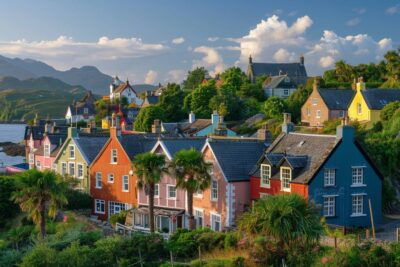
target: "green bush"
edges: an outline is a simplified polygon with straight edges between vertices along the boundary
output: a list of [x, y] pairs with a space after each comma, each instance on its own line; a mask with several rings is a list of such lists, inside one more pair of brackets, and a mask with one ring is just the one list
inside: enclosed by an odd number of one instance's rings
[[228, 233], [225, 235], [224, 244], [224, 248], [226, 249], [234, 247], [236, 247], [238, 240], [237, 234], [233, 233]]
[[56, 256], [57, 254], [55, 250], [51, 248], [44, 244], [40, 244], [36, 246], [23, 258], [23, 259], [21, 264], [18, 266], [23, 267], [29, 267], [36, 266], [34, 267], [47, 266], [56, 266], [57, 262], [56, 261]]
[[82, 267], [91, 266], [90, 249], [88, 246], [81, 246], [80, 247], [79, 242], [73, 242], [70, 246], [58, 253], [57, 258], [57, 263], [59, 267]]
[[0, 228], [1, 228], [15, 216], [15, 215], [19, 213], [19, 206], [14, 203], [14, 202], [10, 200], [12, 192], [16, 191], [15, 190], [14, 179], [10, 177], [0, 177]]
[[92, 246], [99, 240], [103, 237], [103, 235], [101, 231], [91, 231], [87, 232], [81, 232], [78, 239], [80, 244], [83, 245]]
[[69, 210], [90, 209], [92, 204], [92, 199], [88, 193], [77, 190], [72, 189], [68, 189], [66, 192], [66, 196], [68, 200], [68, 204], [65, 208]]
[[9, 266], [17, 266], [18, 263], [20, 263], [23, 257], [23, 252], [21, 251], [16, 250], [12, 249], [13, 250], [9, 250], [1, 251], [0, 254], [0, 266], [8, 267]]
[[125, 224], [126, 217], [128, 213], [128, 211], [122, 211], [119, 213], [111, 215], [110, 220], [111, 225], [114, 227], [115, 227], [116, 223]]

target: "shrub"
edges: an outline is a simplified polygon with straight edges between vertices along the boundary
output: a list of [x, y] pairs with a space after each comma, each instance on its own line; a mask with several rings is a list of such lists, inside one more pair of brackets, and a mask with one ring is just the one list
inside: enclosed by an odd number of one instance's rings
[[115, 214], [111, 215], [110, 220], [111, 225], [114, 227], [115, 227], [116, 223], [124, 224], [126, 219], [126, 217], [129, 211], [122, 211], [122, 212]]
[[21, 262], [23, 256], [23, 252], [12, 249], [13, 250], [6, 250], [1, 252], [0, 255], [0, 266], [17, 266], [17, 264]]
[[69, 247], [61, 251], [57, 256], [57, 263], [59, 267], [83, 267], [90, 266], [91, 261], [90, 256], [90, 248], [87, 246], [81, 246], [80, 247], [79, 242], [73, 242]]
[[83, 245], [92, 246], [99, 240], [103, 237], [103, 235], [101, 231], [91, 231], [87, 232], [81, 232], [78, 239], [80, 244]]
[[70, 210], [87, 209], [91, 209], [92, 201], [91, 197], [88, 193], [77, 190], [72, 189], [68, 189], [66, 192], [66, 196], [68, 200], [68, 205], [67, 203], [66, 209]]
[[226, 249], [234, 247], [237, 245], [238, 239], [237, 234], [233, 233], [228, 233], [225, 235], [224, 244], [224, 248]]
[[43, 266], [56, 266], [56, 251], [53, 249], [44, 244], [40, 244], [35, 247], [27, 254], [24, 257], [20, 266], [21, 267]]
[[19, 211], [19, 207], [14, 202], [10, 200], [12, 192], [16, 191], [15, 190], [14, 180], [12, 178], [8, 177], [0, 177], [0, 228], [4, 226], [6, 222], [10, 221], [10, 219], [14, 217]]

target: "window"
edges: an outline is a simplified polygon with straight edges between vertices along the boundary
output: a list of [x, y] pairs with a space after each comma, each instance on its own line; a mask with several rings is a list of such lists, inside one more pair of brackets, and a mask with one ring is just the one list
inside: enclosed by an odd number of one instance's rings
[[69, 158], [74, 159], [75, 157], [75, 147], [74, 145], [70, 145], [69, 148]]
[[288, 96], [289, 94], [289, 90], [288, 89], [284, 89], [284, 96]]
[[212, 180], [211, 185], [211, 200], [213, 201], [217, 201], [218, 199], [218, 182], [216, 180]]
[[312, 98], [312, 105], [315, 105], [313, 106], [317, 105], [318, 100], [316, 99], [318, 98]]
[[324, 186], [334, 186], [335, 184], [335, 169], [325, 169], [324, 172]]
[[100, 172], [96, 172], [95, 177], [96, 181], [95, 185], [96, 185], [95, 187], [99, 189], [103, 188], [102, 187], [102, 173]]
[[175, 199], [176, 197], [176, 187], [172, 185], [168, 185], [167, 188], [167, 195], [168, 193], [167, 198], [170, 199]]
[[271, 169], [271, 165], [261, 164], [260, 173], [261, 171], [261, 187], [270, 188]]
[[353, 167], [352, 170], [352, 185], [355, 186], [363, 185], [363, 168], [361, 167]]
[[221, 216], [217, 214], [211, 214], [211, 229], [215, 231], [221, 231]]
[[335, 197], [333, 196], [328, 196], [324, 197], [324, 216], [326, 217], [330, 217], [335, 216]]
[[360, 215], [364, 215], [363, 210], [363, 195], [353, 195], [352, 198], [352, 215], [354, 216]]
[[122, 191], [125, 192], [129, 192], [129, 177], [128, 175], [124, 175], [123, 177], [122, 175]]
[[29, 164], [34, 164], [34, 154], [29, 154]]
[[100, 214], [105, 214], [105, 201], [103, 200], [96, 199], [95, 202], [95, 213]]
[[154, 187], [154, 197], [157, 197], [158, 199], [159, 195], [159, 184], [155, 184]]
[[134, 216], [134, 222], [135, 226], [141, 227], [144, 228], [149, 228], [149, 216], [150, 215], [146, 214], [135, 213]]
[[120, 213], [122, 211], [127, 210], [131, 208], [131, 205], [127, 203], [121, 203], [117, 202], [109, 201], [109, 216]]
[[316, 118], [320, 118], [321, 116], [321, 112], [322, 111], [318, 110], [316, 112]]
[[107, 179], [108, 183], [114, 183], [114, 174], [110, 173], [109, 175], [108, 173]]
[[41, 162], [40, 161], [36, 161], [36, 168], [40, 170], [41, 170]]
[[63, 175], [63, 176], [67, 174], [67, 165], [64, 161], [62, 164], [61, 162], [61, 175]]
[[344, 118], [345, 111], [343, 110], [341, 110], [339, 114], [340, 119], [341, 118]]
[[71, 177], [75, 177], [75, 163], [69, 163], [69, 174]]
[[194, 210], [194, 214], [196, 225], [196, 227], [200, 227], [201, 229], [203, 227], [204, 215], [203, 211], [201, 210], [196, 209]]
[[195, 192], [194, 197], [199, 198], [203, 198], [203, 191], [200, 189], [199, 189]]
[[362, 107], [361, 103], [357, 103], [357, 112], [358, 114], [362, 114]]
[[111, 152], [111, 162], [112, 164], [116, 164], [117, 162], [117, 151], [116, 149], [112, 149]]
[[281, 173], [280, 171], [281, 177], [281, 186], [283, 191], [290, 191], [291, 172], [291, 169], [286, 167], [281, 167]]
[[50, 145], [49, 144], [45, 144], [44, 147], [44, 155], [45, 157], [49, 157], [50, 155]]
[[77, 178], [83, 179], [84, 174], [83, 173], [83, 165], [81, 164], [77, 164]]
[[54, 163], [52, 165], [52, 171], [57, 172], [57, 165], [58, 164]]
[[88, 108], [84, 108], [84, 114], [88, 114], [89, 113]]
[[260, 193], [260, 198], [265, 198], [269, 196], [269, 194], [265, 193]]
[[307, 115], [308, 116], [312, 115], [311, 114], [310, 108], [308, 108], [306, 109]]

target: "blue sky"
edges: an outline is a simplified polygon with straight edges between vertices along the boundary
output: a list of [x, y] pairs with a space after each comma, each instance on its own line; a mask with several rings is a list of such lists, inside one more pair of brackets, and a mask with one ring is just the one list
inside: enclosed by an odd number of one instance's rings
[[280, 62], [297, 61], [300, 55], [304, 54], [309, 75], [321, 74], [325, 69], [332, 67], [336, 60], [343, 59], [351, 63], [365, 63], [379, 61], [388, 49], [397, 48], [400, 44], [400, 36], [398, 26], [400, 22], [400, 1], [246, 1], [194, 1], [182, 0], [136, 1], [120, 0], [116, 1], [94, 0], [81, 1], [71, 0], [44, 1], [13, 0], [1, 4], [0, 13], [0, 54], [13, 57], [31, 58], [43, 61], [59, 69], [65, 69], [87, 65], [94, 65], [104, 72], [111, 75], [117, 74], [122, 78], [128, 77], [136, 82], [163, 83], [167, 81], [180, 81], [191, 68], [204, 65], [212, 75], [236, 64], [245, 69], [249, 53], [253, 55], [254, 61]]

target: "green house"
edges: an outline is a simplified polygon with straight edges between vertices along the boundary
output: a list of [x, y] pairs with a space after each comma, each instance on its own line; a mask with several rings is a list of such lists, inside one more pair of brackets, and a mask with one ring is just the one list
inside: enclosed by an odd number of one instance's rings
[[70, 176], [75, 178], [79, 181], [75, 188], [89, 193], [90, 187], [89, 167], [108, 139], [108, 137], [88, 136], [80, 136], [75, 127], [70, 127], [68, 130], [68, 134], [67, 138], [56, 157], [54, 162], [56, 166], [56, 172], [64, 176]]

